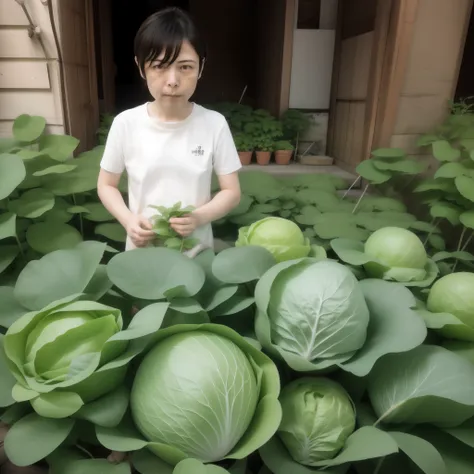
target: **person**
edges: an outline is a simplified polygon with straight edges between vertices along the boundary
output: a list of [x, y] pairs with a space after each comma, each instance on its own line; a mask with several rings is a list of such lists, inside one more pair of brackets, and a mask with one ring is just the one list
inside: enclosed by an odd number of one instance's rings
[[[122, 224], [127, 234], [125, 250], [149, 246], [156, 236], [152, 230], [152, 216], [158, 212], [150, 206], [170, 207], [180, 201], [183, 207], [192, 206], [193, 210], [184, 216], [170, 219], [170, 226], [181, 236], [195, 238], [200, 244], [186, 253], [194, 257], [201, 249], [214, 247], [212, 222], [223, 217], [239, 204], [241, 193], [238, 174], [241, 164], [230, 129], [224, 116], [190, 100], [202, 75], [207, 56], [205, 46], [191, 18], [179, 8], [171, 7], [155, 12], [143, 22], [136, 35], [134, 43], [135, 62], [154, 100], [123, 111], [114, 118], [106, 141], [98, 178], [98, 195], [105, 208]], [[119, 182], [124, 171], [128, 179], [128, 207], [119, 190]], [[211, 186], [213, 171], [217, 177], [220, 190], [211, 197]]]

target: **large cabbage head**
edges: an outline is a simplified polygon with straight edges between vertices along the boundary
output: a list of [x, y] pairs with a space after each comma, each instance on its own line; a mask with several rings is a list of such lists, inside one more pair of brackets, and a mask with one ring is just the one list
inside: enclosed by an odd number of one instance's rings
[[255, 294], [258, 308], [255, 327], [257, 336], [263, 347], [284, 359], [291, 368], [300, 371], [309, 371], [327, 368], [350, 359], [365, 343], [369, 321], [369, 310], [356, 277], [346, 266], [330, 260], [317, 261], [311, 257], [292, 261], [279, 263], [266, 272], [257, 284]]
[[433, 313], [448, 313], [454, 317], [451, 325], [447, 324], [439, 331], [443, 336], [454, 339], [474, 342], [474, 273], [468, 272], [456, 272], [444, 276], [435, 282], [430, 290], [427, 302], [427, 309]]
[[371, 277], [402, 282], [409, 281], [420, 281], [425, 279], [427, 275], [427, 270], [428, 258], [423, 244], [417, 235], [407, 229], [396, 227], [385, 227], [376, 231], [369, 237], [365, 243], [365, 254], [373, 260], [365, 264], [365, 269], [369, 276]]
[[347, 439], [354, 431], [356, 423], [356, 418], [353, 403], [344, 388], [333, 380], [321, 377], [307, 377], [295, 380], [283, 388], [280, 397], [283, 413], [282, 421], [278, 431], [278, 435], [293, 459], [300, 464], [311, 466], [316, 466], [318, 462], [334, 458], [344, 446]]
[[239, 228], [239, 237], [235, 244], [236, 247], [251, 245], [264, 247], [273, 255], [277, 262], [300, 258], [308, 256], [311, 250], [309, 238], [305, 237], [299, 226], [290, 220], [279, 217], [269, 217], [260, 220], [247, 227]]
[[125, 363], [115, 363], [115, 359], [124, 352], [128, 342], [112, 339], [122, 330], [122, 318], [119, 310], [95, 302], [85, 301], [73, 301], [69, 298], [60, 302], [53, 303], [42, 310], [25, 314], [11, 325], [4, 338], [4, 351], [9, 367], [17, 382], [12, 391], [13, 399], [19, 402], [28, 401], [39, 415], [54, 418], [63, 418], [74, 414], [86, 403], [94, 400], [112, 391], [122, 383], [127, 367]]
[[221, 325], [208, 324], [198, 325], [174, 325], [162, 331], [157, 342], [144, 358], [137, 371], [131, 393], [131, 413], [137, 428], [148, 442], [148, 448], [163, 460], [173, 465], [190, 456], [203, 462], [215, 462], [226, 458], [241, 459], [252, 453], [273, 436], [281, 420], [281, 408], [278, 400], [280, 385], [278, 372], [272, 360], [231, 329]]

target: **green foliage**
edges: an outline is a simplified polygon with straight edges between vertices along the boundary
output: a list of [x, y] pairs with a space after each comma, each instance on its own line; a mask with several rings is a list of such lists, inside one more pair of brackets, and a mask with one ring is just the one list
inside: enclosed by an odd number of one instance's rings
[[[26, 264], [31, 260], [55, 250], [72, 248], [82, 241], [101, 234], [110, 242], [125, 242], [125, 236], [122, 228], [104, 208], [97, 198], [96, 184], [103, 147], [97, 147], [92, 150], [73, 156], [80, 142], [76, 138], [66, 135], [45, 134], [45, 118], [26, 115], [17, 117], [13, 125], [13, 140], [3, 140], [3, 151], [0, 155], [0, 273], [4, 279], [19, 274]], [[98, 220], [108, 222], [107, 227], [94, 223]]]
[[295, 142], [299, 136], [303, 134], [308, 130], [312, 123], [312, 120], [308, 114], [295, 109], [288, 109], [282, 114], [281, 119], [282, 124], [283, 128], [283, 135], [285, 139], [290, 141]]
[[190, 214], [194, 209], [191, 205], [183, 208], [181, 202], [177, 202], [172, 206], [168, 208], [161, 206], [149, 206], [158, 211], [158, 214], [152, 218], [152, 230], [158, 235], [152, 244], [156, 246], [163, 246], [172, 249], [183, 251], [189, 250], [196, 246], [199, 242], [199, 240], [191, 237], [184, 237], [177, 233], [171, 226], [170, 219], [178, 217], [183, 217]]
[[235, 145], [238, 151], [253, 151], [255, 147], [254, 140], [252, 136], [243, 132], [236, 132], [233, 137], [234, 139]]
[[277, 151], [278, 150], [287, 150], [291, 151], [294, 150], [294, 146], [293, 145], [290, 141], [281, 140], [276, 142], [275, 142], [273, 146], [273, 149]]

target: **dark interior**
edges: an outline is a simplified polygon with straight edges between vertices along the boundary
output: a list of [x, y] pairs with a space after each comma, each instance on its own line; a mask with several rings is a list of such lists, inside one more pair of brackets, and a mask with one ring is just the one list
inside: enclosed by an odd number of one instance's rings
[[133, 45], [134, 36], [140, 25], [146, 17], [158, 10], [168, 6], [177, 6], [189, 12], [204, 36], [208, 46], [209, 58], [193, 99], [199, 103], [206, 104], [222, 101], [237, 102], [247, 86], [244, 102], [251, 104], [255, 103], [256, 87], [256, 66], [257, 50], [254, 36], [257, 19], [257, 0], [113, 0], [112, 5], [113, 44], [116, 73], [115, 79], [116, 93], [115, 113], [151, 99], [146, 86], [140, 76], [134, 62]]
[[474, 54], [474, 15], [471, 14], [462, 61], [454, 100], [457, 102], [464, 101], [469, 105], [474, 106], [474, 64], [473, 60]]

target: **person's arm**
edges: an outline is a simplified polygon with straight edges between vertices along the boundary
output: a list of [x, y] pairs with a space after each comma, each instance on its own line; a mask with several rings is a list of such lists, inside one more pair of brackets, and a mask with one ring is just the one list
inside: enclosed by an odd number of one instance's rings
[[150, 230], [152, 226], [148, 219], [143, 216], [136, 216], [129, 210], [118, 187], [121, 175], [117, 173], [111, 173], [101, 168], [99, 175], [97, 187], [98, 191], [98, 195], [105, 208], [112, 214], [125, 229], [128, 235], [136, 247], [145, 247], [155, 236], [154, 232]]

